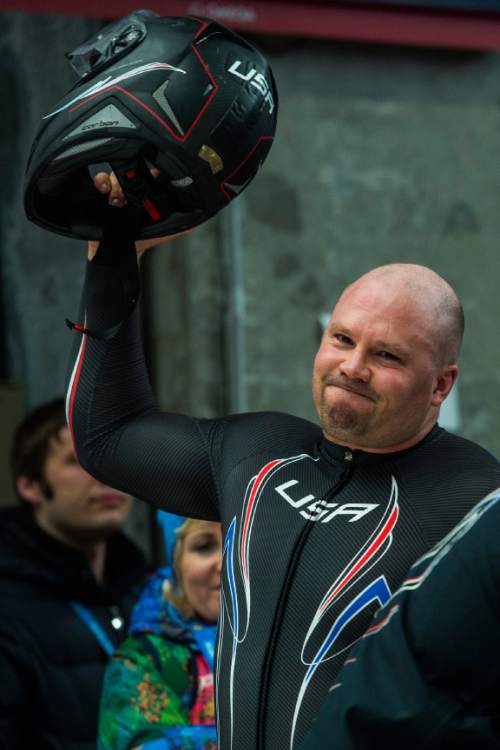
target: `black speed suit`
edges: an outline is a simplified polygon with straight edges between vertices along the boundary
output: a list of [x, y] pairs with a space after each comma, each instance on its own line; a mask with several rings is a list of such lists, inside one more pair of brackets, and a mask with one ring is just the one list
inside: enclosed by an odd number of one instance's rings
[[105, 337], [77, 336], [68, 391], [68, 416], [81, 464], [103, 481], [175, 512], [221, 521], [225, 538], [217, 671], [220, 750], [285, 750], [298, 745], [316, 715], [350, 647], [366, 629], [376, 608], [383, 604], [400, 583], [412, 562], [442, 537], [484, 495], [500, 483], [500, 465], [484, 450], [437, 427], [416, 447], [397, 453], [380, 455], [348, 450], [325, 441], [316, 425], [290, 415], [274, 413], [246, 414], [215, 420], [198, 420], [184, 416], [157, 412], [144, 367], [136, 312], [116, 332], [116, 325], [125, 316], [131, 300], [137, 296], [136, 262], [131, 249], [101, 251], [88, 267], [82, 314], [88, 331], [106, 331]]

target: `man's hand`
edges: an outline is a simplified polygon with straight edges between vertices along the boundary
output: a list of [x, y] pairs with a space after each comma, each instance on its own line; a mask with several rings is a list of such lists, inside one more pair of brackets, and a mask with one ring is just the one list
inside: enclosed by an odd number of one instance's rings
[[[94, 185], [99, 192], [108, 196], [108, 204], [118, 209], [123, 207], [127, 202], [121, 187], [114, 173], [100, 172], [95, 175], [94, 180]], [[184, 235], [193, 230], [189, 229], [182, 232], [162, 237], [153, 238], [146, 240], [140, 240], [136, 242], [136, 249], [139, 257], [150, 248]], [[99, 241], [90, 241], [88, 244], [88, 260], [91, 261], [95, 255], [99, 245]], [[154, 178], [159, 174], [158, 170], [152, 168], [151, 173]]]

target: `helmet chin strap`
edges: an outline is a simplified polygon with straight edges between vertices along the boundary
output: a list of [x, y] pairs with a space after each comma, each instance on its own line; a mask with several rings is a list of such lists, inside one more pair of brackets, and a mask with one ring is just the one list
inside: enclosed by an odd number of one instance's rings
[[162, 218], [160, 207], [162, 201], [157, 187], [155, 179], [151, 174], [145, 163], [144, 159], [139, 157], [128, 161], [111, 161], [110, 164], [129, 203], [136, 208], [145, 210], [153, 222], [158, 221]]

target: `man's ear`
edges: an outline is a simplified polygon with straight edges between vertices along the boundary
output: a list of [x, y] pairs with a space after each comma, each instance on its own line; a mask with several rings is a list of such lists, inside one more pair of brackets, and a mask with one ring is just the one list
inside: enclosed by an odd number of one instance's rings
[[17, 491], [22, 499], [30, 504], [34, 507], [38, 506], [46, 499], [43, 493], [39, 482], [26, 476], [21, 476], [16, 479], [16, 485]]
[[433, 393], [432, 401], [432, 405], [438, 407], [442, 404], [449, 394], [458, 376], [458, 366], [455, 364], [450, 364], [445, 366], [437, 376], [436, 383]]

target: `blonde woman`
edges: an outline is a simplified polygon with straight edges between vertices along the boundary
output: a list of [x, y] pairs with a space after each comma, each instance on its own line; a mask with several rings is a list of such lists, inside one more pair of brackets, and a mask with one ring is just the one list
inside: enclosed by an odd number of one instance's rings
[[216, 625], [219, 608], [220, 581], [222, 546], [220, 525], [214, 522], [183, 518], [160, 512], [159, 519], [164, 532], [167, 564], [157, 572], [146, 587], [133, 612], [129, 635], [111, 661], [106, 673], [101, 705], [99, 736], [99, 750], [173, 750], [216, 750], [213, 675], [213, 663]]

